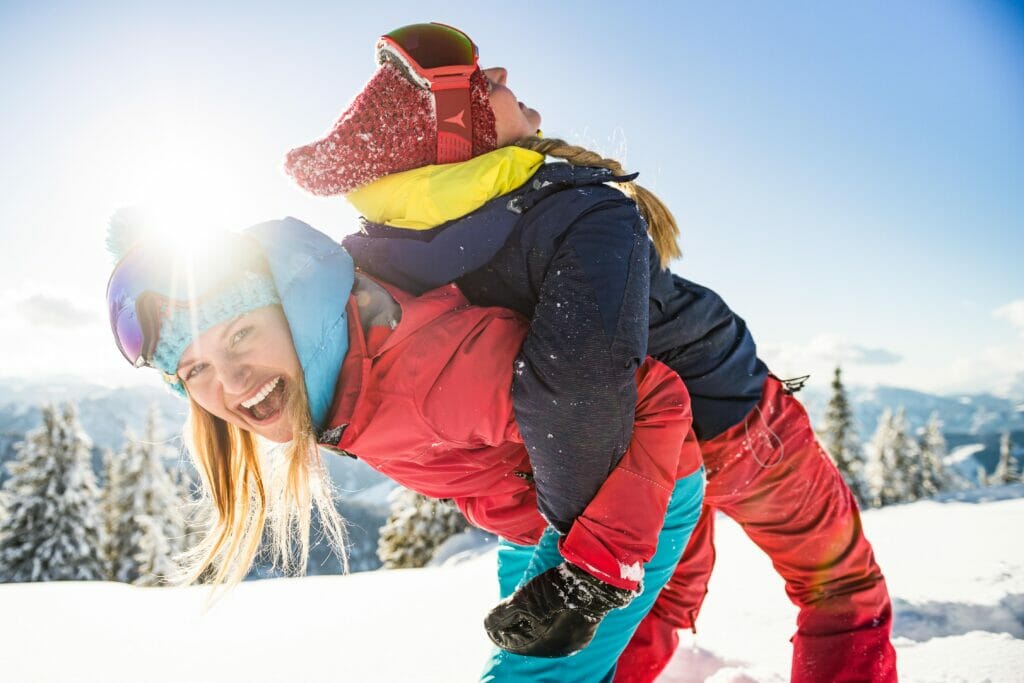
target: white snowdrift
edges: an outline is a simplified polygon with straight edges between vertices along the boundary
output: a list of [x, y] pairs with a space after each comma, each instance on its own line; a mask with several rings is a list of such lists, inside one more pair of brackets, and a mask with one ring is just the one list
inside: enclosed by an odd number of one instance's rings
[[[453, 566], [246, 583], [204, 615], [199, 612], [205, 589], [143, 589], [105, 582], [0, 585], [0, 681], [200, 682], [475, 681], [490, 648], [480, 622], [495, 598], [493, 550]], [[864, 520], [897, 605], [896, 642], [902, 681], [1019, 681], [1024, 667], [1024, 551], [1019, 537], [1024, 526], [1024, 486], [987, 491], [986, 500], [930, 501], [866, 512]], [[769, 561], [724, 517], [718, 527], [718, 563], [696, 636], [684, 634], [684, 644], [661, 679], [664, 683], [787, 680], [794, 612]]]

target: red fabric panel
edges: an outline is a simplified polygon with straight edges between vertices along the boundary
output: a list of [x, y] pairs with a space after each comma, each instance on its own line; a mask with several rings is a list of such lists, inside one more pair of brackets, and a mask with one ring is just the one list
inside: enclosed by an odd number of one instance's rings
[[[651, 612], [661, 620], [680, 626], [691, 626], [702, 602], [714, 559], [710, 514], [717, 508], [739, 522], [751, 539], [767, 553], [786, 582], [787, 595], [800, 609], [794, 638], [792, 681], [896, 681], [895, 652], [890, 643], [891, 606], [885, 582], [862, 528], [856, 503], [832, 462], [817, 441], [805, 411], [797, 399], [785, 394], [779, 381], [769, 377], [761, 402], [744, 422], [712, 440], [701, 443], [708, 480], [705, 498], [708, 520], [701, 520], [676, 572]], [[642, 640], [627, 647], [633, 658], [644, 659]], [[652, 650], [648, 656], [653, 660], [663, 654]]]
[[626, 453], [569, 532], [559, 540], [559, 549], [566, 559], [606, 582], [619, 587], [634, 590], [639, 587], [643, 566], [653, 555], [675, 481], [696, 471], [701, 463], [699, 447], [693, 433], [689, 398], [678, 375], [659, 362], [649, 358], [637, 372], [638, 398], [633, 435]]

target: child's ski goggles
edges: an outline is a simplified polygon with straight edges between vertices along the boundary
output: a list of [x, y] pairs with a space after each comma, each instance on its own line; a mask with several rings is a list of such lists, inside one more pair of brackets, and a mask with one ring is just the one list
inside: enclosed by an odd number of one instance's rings
[[119, 351], [135, 367], [152, 366], [152, 361], [159, 339], [160, 326], [168, 309], [187, 309], [198, 305], [207, 297], [219, 291], [223, 285], [236, 279], [244, 272], [265, 269], [258, 246], [248, 240], [223, 239], [204, 246], [202, 252], [185, 258], [169, 257], [167, 251], [139, 246], [130, 250], [115, 268], [108, 282], [107, 299], [110, 324]]
[[473, 138], [470, 87], [470, 77], [478, 68], [478, 49], [467, 35], [455, 28], [440, 23], [425, 23], [401, 27], [382, 36], [376, 46], [378, 62], [391, 61], [404, 70], [412, 81], [434, 93], [437, 131], [437, 164], [465, 161], [472, 157], [472, 142]]

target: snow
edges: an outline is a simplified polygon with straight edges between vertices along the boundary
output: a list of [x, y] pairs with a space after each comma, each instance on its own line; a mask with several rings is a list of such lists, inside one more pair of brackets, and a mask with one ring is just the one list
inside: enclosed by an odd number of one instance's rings
[[980, 443], [971, 443], [953, 449], [944, 461], [947, 466], [955, 465], [966, 461], [973, 458], [977, 454], [985, 449], [985, 445]]
[[[439, 567], [244, 583], [204, 615], [200, 612], [207, 588], [159, 589], [98, 582], [0, 585], [0, 679], [15, 681], [278, 681], [474, 681], [491, 647], [480, 622], [496, 600], [494, 548]], [[1024, 550], [1019, 537], [1024, 524], [1024, 484], [949, 495], [931, 500], [865, 512], [864, 524], [886, 576], [896, 607], [894, 634], [902, 682], [1021, 681], [1024, 670]], [[795, 612], [767, 558], [749, 542], [735, 524], [723, 517], [717, 526], [718, 560], [696, 635], [682, 633], [683, 644], [661, 678], [661, 683], [762, 683], [787, 681]]]
[[639, 561], [627, 565], [619, 562], [620, 578], [638, 582], [642, 581], [644, 573], [641, 565]]

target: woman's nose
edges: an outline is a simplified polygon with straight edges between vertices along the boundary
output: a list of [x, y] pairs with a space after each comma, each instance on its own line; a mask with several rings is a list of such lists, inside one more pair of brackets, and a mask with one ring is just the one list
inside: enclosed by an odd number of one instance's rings
[[505, 85], [507, 80], [507, 69], [502, 67], [492, 67], [481, 70], [487, 79], [499, 85]]
[[226, 394], [237, 396], [251, 388], [252, 374], [250, 366], [240, 363], [226, 363], [220, 369], [220, 377], [223, 388]]

